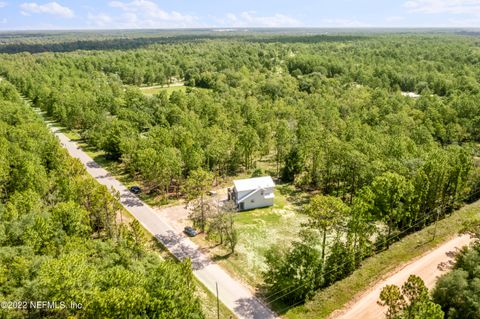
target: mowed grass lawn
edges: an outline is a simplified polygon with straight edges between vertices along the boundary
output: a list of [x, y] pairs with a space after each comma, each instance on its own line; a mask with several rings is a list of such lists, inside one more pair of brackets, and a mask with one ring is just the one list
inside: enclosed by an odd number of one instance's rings
[[[391, 246], [390, 249], [365, 260], [360, 268], [355, 271], [352, 275], [317, 293], [312, 299], [305, 304], [289, 309], [282, 304], [275, 304], [275, 310], [279, 311], [283, 317], [294, 319], [307, 318], [326, 318], [334, 311], [340, 309], [357, 295], [375, 284], [381, 278], [412, 259], [418, 257], [441, 244], [458, 233], [463, 227], [464, 222], [480, 218], [480, 200], [460, 209], [444, 219], [438, 222], [435, 239], [433, 239], [434, 224], [406, 237]], [[257, 286], [262, 283], [262, 273], [266, 268], [264, 253], [271, 247], [277, 245], [285, 247], [298, 238], [298, 231], [307, 217], [300, 213], [298, 209], [306, 200], [307, 196], [297, 191], [290, 185], [278, 185], [275, 192], [275, 204], [273, 208], [264, 208], [238, 213], [235, 217], [236, 224], [239, 234], [239, 240], [235, 254], [228, 256], [225, 248], [205, 239], [202, 235], [193, 238], [202, 248], [208, 248], [213, 258], [227, 270], [253, 287]], [[103, 153], [90, 148], [80, 140], [80, 136], [76, 132], [64, 131], [66, 135], [77, 142], [93, 158], [101, 165], [127, 185], [134, 183], [129, 177], [121, 174], [121, 170], [116, 162], [105, 160]], [[202, 302], [208, 304], [207, 308], [215, 304], [215, 297], [200, 286], [197, 289]], [[216, 316], [216, 311], [209, 311], [206, 318], [212, 318]], [[228, 314], [228, 310], [222, 305], [221, 316]], [[480, 164], [479, 157], [474, 157], [476, 165]], [[149, 201], [153, 205], [151, 197]]]
[[298, 239], [298, 232], [302, 225], [308, 218], [298, 210], [299, 203], [303, 202], [306, 194], [296, 191], [292, 185], [284, 184], [286, 185], [277, 185], [275, 192], [275, 203], [273, 207], [258, 209], [236, 213], [235, 218], [235, 226], [238, 231], [238, 242], [235, 253], [230, 255], [226, 249], [212, 241], [208, 241], [203, 234], [193, 238], [194, 241], [209, 252], [213, 260], [217, 261], [224, 268], [235, 276], [253, 287], [255, 287], [262, 283], [262, 272], [267, 269], [265, 261], [265, 253], [272, 247], [276, 245], [284, 247], [290, 245], [294, 240]]
[[185, 92], [187, 87], [185, 86], [153, 86], [149, 87], [140, 87], [140, 89], [144, 95], [153, 95], [157, 94], [162, 91], [168, 92], [166, 93], [169, 97], [171, 93], [175, 91], [180, 91]]
[[[441, 244], [456, 235], [464, 226], [465, 222], [480, 218], [480, 200], [460, 209], [444, 219], [438, 222], [435, 239], [433, 239], [434, 224], [406, 237], [391, 246], [390, 249], [365, 260], [360, 268], [348, 277], [323, 290], [319, 291], [312, 299], [305, 304], [289, 309], [283, 304], [275, 304], [274, 308], [284, 317], [294, 319], [307, 318], [326, 318], [334, 311], [340, 309], [357, 295], [374, 285], [381, 278], [412, 259], [418, 257]], [[298, 191], [291, 185], [277, 185], [275, 193], [275, 204], [273, 208], [264, 208], [238, 213], [235, 217], [236, 224], [239, 234], [239, 240], [235, 254], [228, 256], [225, 249], [206, 239], [201, 234], [193, 239], [203, 248], [208, 248], [213, 258], [227, 270], [253, 287], [257, 286], [262, 283], [262, 273], [266, 268], [264, 255], [267, 250], [275, 245], [286, 246], [298, 238], [298, 232], [302, 223], [308, 218], [298, 211], [301, 205], [306, 202], [307, 195]], [[84, 150], [101, 165], [118, 177], [120, 170], [117, 164], [104, 159], [103, 153], [92, 149], [80, 141], [80, 136], [75, 132], [63, 131], [67, 136], [77, 141]], [[214, 299], [208, 291], [200, 291], [202, 301], [212, 304]], [[125, 175], [119, 179], [127, 185], [134, 182]], [[477, 166], [480, 165], [480, 159], [476, 156], [474, 160]], [[206, 317], [211, 318], [216, 314], [212, 311]], [[227, 312], [224, 307], [222, 312]]]
[[201, 307], [206, 319], [212, 319], [223, 318], [227, 319], [232, 318], [237, 318], [233, 312], [231, 311], [221, 302], [219, 304], [218, 315], [217, 312], [217, 300], [216, 295], [208, 290], [198, 279], [194, 278], [196, 286], [196, 292], [195, 290], [196, 296], [200, 299]]

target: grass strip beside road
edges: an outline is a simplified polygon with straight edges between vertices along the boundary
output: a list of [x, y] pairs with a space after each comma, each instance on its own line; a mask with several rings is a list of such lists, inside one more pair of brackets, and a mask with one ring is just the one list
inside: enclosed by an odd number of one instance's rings
[[365, 260], [360, 268], [356, 270], [353, 274], [329, 287], [316, 293], [312, 299], [305, 304], [288, 310], [283, 316], [293, 319], [317, 319], [326, 318], [336, 310], [340, 309], [345, 305], [355, 300], [358, 295], [366, 291], [400, 266], [421, 256], [457, 235], [464, 228], [463, 224], [467, 221], [478, 219], [480, 215], [480, 200], [471, 204], [465, 206], [444, 219], [438, 222], [437, 226], [435, 240], [433, 237], [435, 226], [433, 224], [415, 233], [409, 235], [393, 245], [387, 250]]
[[[134, 185], [135, 181], [129, 179], [127, 175], [122, 172], [117, 162], [104, 159], [103, 152], [94, 149], [90, 147], [82, 140], [80, 135], [76, 132], [68, 130], [64, 130], [63, 133], [72, 140], [77, 142], [77, 143], [90, 157], [95, 158], [96, 162], [108, 171], [111, 172], [115, 172], [113, 175], [121, 180], [125, 184], [129, 185], [130, 184]], [[195, 295], [199, 298], [204, 315], [206, 319], [217, 319], [217, 300], [215, 295], [211, 292], [198, 280], [194, 277], [195, 285]], [[162, 259], [175, 260], [177, 259], [151, 234], [141, 225], [144, 235], [148, 240], [147, 245], [147, 249], [158, 254]], [[236, 316], [220, 301], [220, 318], [236, 318]], [[122, 209], [129, 218], [129, 222], [134, 218], [126, 209]]]
[[[199, 298], [201, 302], [201, 306], [206, 319], [217, 319], [217, 299], [216, 295], [211, 292], [199, 281], [195, 277], [196, 287], [196, 294], [198, 298]], [[236, 317], [221, 301], [219, 304], [219, 318], [223, 319], [236, 318]]]
[[[83, 141], [79, 133], [75, 131], [62, 128], [62, 133], [66, 135], [69, 139], [76, 142], [88, 155], [109, 172], [115, 171], [117, 174], [112, 175], [121, 175], [123, 178], [122, 183], [124, 183], [126, 178], [125, 174], [121, 174], [117, 162], [105, 160], [102, 151], [95, 150]], [[202, 309], [206, 319], [217, 319], [217, 300], [215, 295], [211, 292], [199, 281], [195, 277], [195, 293], [200, 301]], [[141, 225], [142, 231], [147, 240], [146, 247], [147, 251], [154, 252], [162, 259], [176, 261], [176, 259], [152, 234]], [[220, 318], [237, 318], [224, 304], [220, 302]], [[123, 207], [121, 212], [122, 216], [122, 222], [127, 224], [135, 218]], [[58, 123], [50, 119], [47, 119], [43, 112], [37, 112], [47, 123], [51, 123], [58, 127]], [[133, 183], [132, 181], [126, 181], [128, 182]]]
[[[120, 162], [114, 160], [108, 159], [104, 151], [96, 148], [90, 145], [83, 139], [78, 131], [74, 130], [69, 130], [57, 123], [52, 121], [55, 126], [60, 128], [62, 133], [77, 144], [77, 145], [99, 165], [106, 170], [115, 178], [128, 188], [132, 186], [139, 186], [144, 190], [146, 189], [141, 181], [133, 177], [126, 172], [123, 166]], [[159, 195], [151, 194], [142, 191], [138, 196], [141, 200], [151, 206], [163, 206], [176, 205], [181, 203], [180, 199], [171, 198]]]

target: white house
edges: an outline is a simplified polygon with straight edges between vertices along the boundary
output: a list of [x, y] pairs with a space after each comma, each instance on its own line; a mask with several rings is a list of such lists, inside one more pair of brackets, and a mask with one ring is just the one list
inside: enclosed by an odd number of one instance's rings
[[240, 211], [258, 208], [262, 207], [273, 206], [274, 202], [274, 190], [275, 184], [270, 176], [263, 176], [265, 177], [260, 177], [238, 180], [234, 180], [234, 187], [229, 194], [229, 198], [235, 202]]
[[401, 95], [404, 96], [416, 99], [417, 98], [421, 97], [422, 96], [414, 92], [401, 92]]

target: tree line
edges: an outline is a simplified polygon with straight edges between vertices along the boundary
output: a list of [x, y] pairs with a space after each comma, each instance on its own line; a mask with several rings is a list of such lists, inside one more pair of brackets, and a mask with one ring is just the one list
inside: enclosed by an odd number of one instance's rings
[[[269, 295], [282, 296], [280, 292], [295, 284], [297, 296], [285, 295], [282, 300], [291, 304], [308, 298], [317, 289], [327, 286], [351, 273], [363, 259], [389, 246], [393, 242], [444, 217], [464, 202], [476, 200], [480, 195], [479, 168], [473, 164], [472, 156], [478, 153], [480, 110], [477, 105], [480, 95], [477, 41], [475, 37], [422, 34], [334, 38], [327, 42], [324, 37], [272, 42], [251, 38], [208, 39], [204, 41], [148, 45], [139, 49], [112, 51], [1, 55], [0, 71], [39, 107], [70, 129], [77, 129], [89, 144], [104, 151], [110, 159], [117, 161], [128, 173], [142, 181], [150, 193], [177, 196], [186, 195], [189, 181], [202, 171], [221, 177], [255, 169], [259, 160], [272, 164], [268, 172], [309, 192], [318, 193], [302, 211], [310, 217], [295, 243], [269, 253], [269, 269], [265, 275]], [[173, 78], [183, 79], [187, 87], [185, 92], [161, 93], [146, 97], [136, 86], [167, 82]], [[194, 220], [205, 227], [204, 203], [198, 203]], [[419, 93], [419, 99], [402, 96], [402, 91]]]
[[[69, 157], [33, 110], [24, 103], [12, 85], [4, 80], [0, 82], [0, 295], [2, 302], [37, 301], [64, 302], [67, 307], [10, 309], [2, 304], [1, 318], [121, 318], [140, 317], [163, 318], [204, 318], [195, 291], [195, 285], [189, 262], [178, 263], [161, 259], [147, 248], [143, 230], [138, 222], [122, 222], [122, 208], [118, 201], [105, 187], [100, 185], [87, 174], [80, 162]], [[71, 302], [82, 305], [79, 309], [69, 307]]]

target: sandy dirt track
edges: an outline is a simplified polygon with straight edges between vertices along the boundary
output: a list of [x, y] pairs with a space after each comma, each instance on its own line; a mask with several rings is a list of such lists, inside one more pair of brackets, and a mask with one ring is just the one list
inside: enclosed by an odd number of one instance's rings
[[332, 319], [370, 319], [384, 318], [385, 314], [386, 308], [379, 306], [377, 302], [381, 291], [384, 286], [394, 284], [400, 287], [412, 273], [422, 278], [429, 289], [433, 288], [439, 276], [448, 271], [450, 263], [453, 259], [453, 253], [462, 247], [472, 242], [472, 239], [467, 234], [453, 238], [436, 248], [428, 252], [419, 258], [412, 261], [406, 264], [392, 274], [387, 279], [382, 280], [369, 290], [361, 295], [352, 303], [342, 310], [329, 317]]

